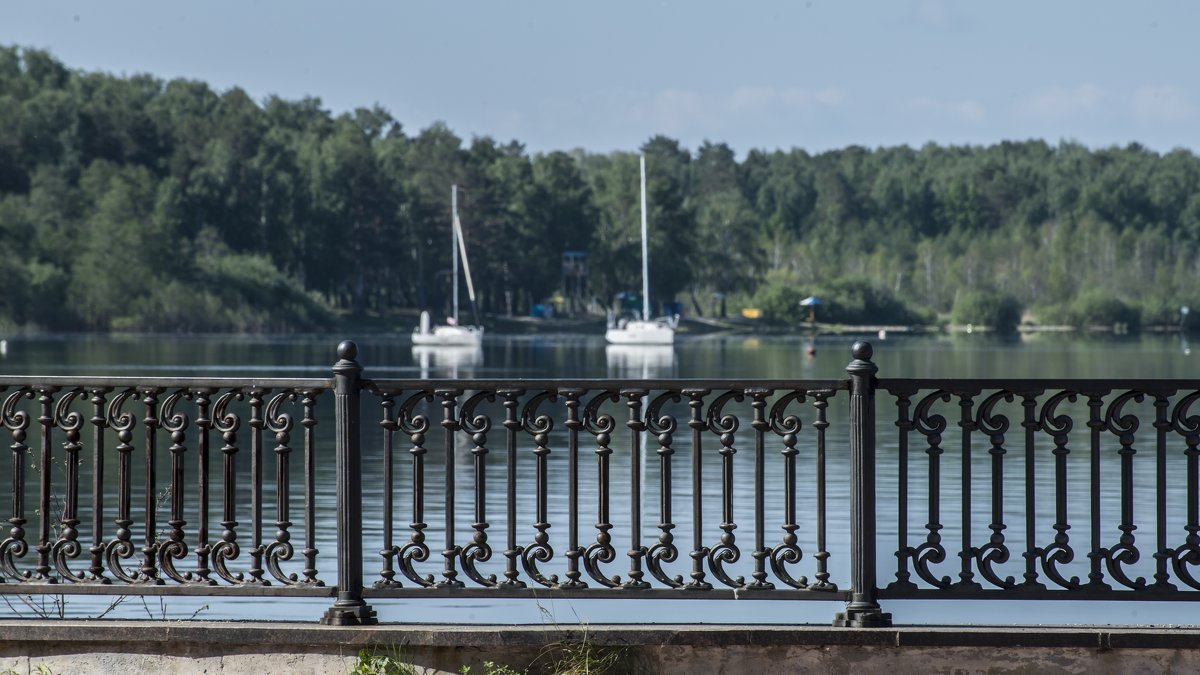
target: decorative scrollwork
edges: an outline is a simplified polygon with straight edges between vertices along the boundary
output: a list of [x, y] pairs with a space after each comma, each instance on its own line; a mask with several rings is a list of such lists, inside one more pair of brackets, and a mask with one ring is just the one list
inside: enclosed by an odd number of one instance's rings
[[[483, 414], [477, 414], [476, 410], [483, 401], [494, 402], [496, 398], [495, 391], [479, 391], [461, 405], [459, 425], [464, 432], [471, 434], [475, 447], [471, 452], [478, 458], [478, 464], [482, 464], [482, 457], [487, 454], [487, 435], [493, 426], [490, 416]], [[459, 559], [464, 573], [475, 582], [486, 587], [493, 587], [497, 585], [497, 577], [493, 574], [485, 576], [478, 570], [477, 565], [491, 560], [493, 551], [486, 534], [488, 523], [474, 523], [475, 530], [471, 543], [462, 548], [459, 554]], [[484, 495], [477, 493], [476, 498], [483, 499]]]
[[[805, 403], [807, 392], [803, 390], [797, 390], [788, 393], [776, 400], [770, 410], [768, 420], [772, 431], [776, 434], [784, 437], [785, 444], [793, 448], [795, 444], [794, 436], [799, 433], [802, 427], [801, 418], [796, 414], [785, 415], [787, 407], [793, 403]], [[788, 443], [788, 434], [792, 435], [792, 443]]]
[[619, 575], [606, 576], [600, 565], [613, 563], [616, 559], [616, 552], [613, 546], [610, 531], [613, 527], [606, 509], [609, 493], [609, 486], [607, 482], [607, 467], [612, 451], [609, 446], [611, 435], [616, 427], [616, 420], [612, 415], [600, 412], [600, 407], [606, 403], [615, 403], [621, 399], [617, 391], [606, 390], [592, 397], [584, 407], [583, 428], [595, 437], [598, 445], [596, 452], [600, 466], [600, 502], [602, 512], [598, 519], [596, 540], [585, 549], [582, 559], [584, 568], [590, 577], [603, 586], [610, 588], [620, 587], [622, 580]]
[[602, 585], [609, 588], [618, 588], [622, 583], [620, 575], [614, 575], [607, 578], [600, 566], [604, 564], [609, 564], [614, 562], [616, 558], [616, 552], [611, 543], [611, 538], [607, 531], [602, 530], [597, 536], [597, 540], [586, 548], [583, 558], [583, 564], [590, 577]]
[[552, 431], [554, 424], [553, 416], [543, 414], [539, 415], [537, 411], [541, 404], [547, 401], [557, 402], [558, 398], [557, 390], [545, 390], [532, 397], [526, 404], [522, 410], [521, 417], [522, 427], [526, 433], [533, 435], [548, 434]]
[[938, 401], [947, 402], [951, 401], [952, 395], [949, 391], [938, 390], [922, 398], [914, 409], [913, 427], [920, 433], [928, 438], [931, 445], [940, 446], [941, 440], [941, 435], [947, 427], [947, 421], [945, 417], [939, 414], [931, 414], [932, 406]]
[[731, 528], [722, 535], [718, 545], [709, 550], [707, 556], [712, 574], [724, 584], [733, 588], [741, 588], [746, 584], [743, 576], [731, 577], [724, 568], [724, 564], [735, 564], [741, 557], [739, 548], [735, 545], [735, 538]]
[[744, 392], [738, 390], [731, 390], [722, 394], [711, 403], [707, 412], [707, 427], [711, 432], [719, 434], [734, 434], [740, 426], [740, 422], [737, 416], [732, 414], [724, 414], [724, 407], [731, 401], [741, 402], [745, 399]]
[[[237, 540], [236, 528], [238, 524], [227, 500], [222, 527], [221, 541], [214, 543], [211, 551], [213, 571], [221, 578], [231, 584], [241, 584], [245, 578], [242, 572], [232, 572], [229, 568], [229, 563], [238, 559], [241, 550]], [[231, 467], [238, 449], [236, 445], [237, 435], [241, 425], [241, 417], [234, 411], [227, 410], [233, 400], [241, 401], [245, 399], [245, 392], [235, 388], [221, 395], [213, 407], [213, 428], [222, 433], [224, 441], [221, 451], [225, 456], [226, 467]], [[228, 490], [235, 474], [232, 470], [227, 470], [225, 478]]]
[[798, 564], [803, 559], [803, 552], [797, 545], [797, 540], [794, 530], [787, 533], [782, 544], [773, 548], [770, 555], [770, 563], [775, 574], [782, 582], [791, 587], [798, 589], [809, 588], [807, 576], [792, 577], [786, 566]]
[[554, 552], [548, 541], [548, 535], [543, 531], [536, 534], [534, 543], [523, 547], [520, 555], [523, 566], [529, 576], [538, 583], [547, 587], [553, 587], [558, 584], [558, 576], [553, 574], [548, 576], [542, 573], [538, 567], [538, 563], [546, 563], [553, 559]]
[[415, 530], [410, 541], [397, 550], [397, 563], [403, 575], [421, 587], [431, 587], [436, 583], [432, 574], [421, 575], [415, 568], [413, 564], [427, 562], [430, 552], [428, 545], [424, 543], [424, 535], [422, 530]]
[[1073, 403], [1077, 401], [1078, 393], [1071, 391], [1062, 391], [1049, 398], [1043, 406], [1039, 414], [1038, 428], [1056, 437], [1056, 443], [1061, 436], [1062, 444], [1066, 445], [1066, 437], [1072, 431], [1074, 423], [1072, 417], [1066, 413], [1056, 415], [1058, 407], [1065, 401]]
[[[265, 409], [264, 427], [275, 435], [277, 445], [275, 451], [281, 458], [291, 452], [290, 438], [295, 422], [292, 414], [280, 411], [284, 402], [294, 403], [301, 398], [300, 392], [292, 390], [285, 390], [277, 393], [269, 400]], [[277, 530], [275, 540], [266, 546], [263, 551], [265, 568], [273, 578], [286, 585], [297, 585], [302, 583], [297, 573], [284, 573], [282, 563], [292, 560], [295, 553], [294, 547], [291, 543], [290, 520], [282, 519], [277, 522]], [[289, 478], [284, 472], [278, 479], [286, 482]], [[314, 585], [308, 579], [303, 584]], [[286, 466], [280, 458], [281, 466]]]
[[[1132, 504], [1124, 504], [1122, 521], [1118, 528], [1121, 532], [1118, 542], [1115, 546], [1101, 549], [1097, 552], [1104, 560], [1110, 575], [1122, 585], [1135, 590], [1142, 590], [1146, 585], [1145, 577], [1130, 578], [1122, 565], [1135, 565], [1141, 558], [1133, 532], [1136, 526], [1132, 522]], [[1105, 428], [1118, 435], [1121, 448], [1118, 452], [1122, 458], [1122, 475], [1132, 471], [1132, 457], [1136, 452], [1133, 447], [1134, 435], [1141, 424], [1136, 414], [1121, 415], [1124, 407], [1129, 401], [1142, 402], [1145, 398], [1143, 393], [1134, 390], [1125, 392], [1111, 402], [1105, 414]], [[1132, 495], [1123, 493], [1122, 500], [1132, 500]]]
[[[121, 563], [134, 555], [134, 546], [131, 540], [132, 533], [129, 528], [132, 523], [129, 517], [128, 508], [129, 495], [128, 476], [124, 475], [121, 481], [117, 520], [114, 521], [117, 526], [116, 537], [105, 546], [104, 557], [107, 569], [117, 578], [127, 583], [139, 583], [137, 576], [127, 571]], [[130, 443], [136, 419], [132, 412], [123, 410], [124, 403], [138, 393], [133, 389], [127, 389], [115, 395], [109, 403], [106, 413], [109, 427], [116, 431], [119, 443], [116, 449], [120, 458], [122, 475], [128, 470], [129, 454], [132, 450]]]
[[[78, 474], [77, 474], [80, 432], [85, 422], [84, 417], [79, 413], [70, 409], [75, 400], [86, 392], [81, 388], [74, 388], [63, 394], [57, 403], [54, 414], [54, 424], [65, 433], [67, 440], [65, 447], [67, 454], [69, 491], [74, 495], [78, 489]], [[65, 507], [62, 520], [62, 529], [58, 538], [51, 547], [51, 555], [55, 569], [64, 580], [75, 582], [85, 581], [87, 577], [86, 573], [72, 571], [67, 563], [81, 555], [82, 548], [78, 541], [78, 521], [75, 503], [75, 497], [71, 497]]]
[[[658, 436], [674, 434], [677, 429], [677, 421], [674, 415], [662, 415], [662, 408], [669, 402], [678, 402], [682, 399], [678, 391], [668, 391], [654, 398], [646, 407], [645, 418], [645, 425], [649, 432]], [[670, 445], [669, 438], [666, 445]]]
[[[1195, 467], [1200, 458], [1200, 416], [1190, 414], [1192, 405], [1200, 398], [1200, 391], [1195, 391], [1180, 399], [1176, 404], [1171, 415], [1171, 427], [1175, 432], [1184, 436], [1187, 448], [1184, 452], [1190, 467]], [[1191, 518], [1185, 528], [1188, 533], [1183, 544], [1177, 548], [1170, 551], [1170, 560], [1176, 577], [1189, 587], [1200, 590], [1200, 581], [1192, 574], [1191, 567], [1200, 565], [1200, 524]], [[1196, 486], [1189, 486], [1190, 490]]]
[[[185, 524], [173, 503], [168, 541], [162, 543], [155, 552], [159, 568], [164, 575], [177, 582], [182, 583], [193, 581], [194, 577], [178, 572], [175, 567], [175, 561], [185, 558], [190, 550], [184, 540], [183, 528]], [[159, 415], [160, 427], [171, 434], [172, 444], [170, 451], [173, 456], [173, 462], [179, 462], [179, 456], [184, 450], [185, 431], [189, 425], [188, 415], [184, 412], [175, 410], [175, 407], [182, 398], [192, 399], [192, 394], [183, 390], [178, 390], [169, 395], [161, 405]], [[173, 490], [182, 487], [173, 485]]]
[[[1003, 564], [1010, 559], [1011, 553], [1005, 542], [1003, 531], [1005, 527], [1004, 522], [994, 522], [989, 526], [992, 530], [988, 543], [974, 551], [980, 574], [992, 584], [1001, 588], [1013, 588], [1016, 584], [1014, 576], [1001, 577], [992, 566]], [[1014, 401], [1014, 393], [1006, 391], [998, 391], [987, 397], [979, 406], [976, 419], [976, 428], [988, 435], [993, 446], [992, 455], [1004, 455], [1004, 436], [1010, 427], [1009, 416], [995, 413], [995, 406], [1001, 401], [1010, 402]], [[998, 456], [995, 461], [1000, 461]]]
[[[2, 409], [2, 425], [11, 431], [12, 439], [14, 485], [20, 490], [24, 491], [24, 470], [28, 448], [25, 442], [31, 419], [26, 411], [16, 409], [20, 399], [34, 399], [35, 393], [32, 389], [24, 387], [13, 392], [7, 396]], [[31, 578], [31, 572], [17, 570], [16, 560], [22, 558], [28, 553], [29, 547], [25, 539], [25, 531], [23, 526], [27, 522], [19, 508], [19, 500], [14, 503], [17, 508], [9, 522], [12, 526], [8, 536], [0, 545], [0, 581], [5, 577], [26, 580]]]
[[[585, 406], [583, 418], [584, 428], [590, 433], [597, 436], [601, 434], [610, 434], [616, 429], [616, 422], [614, 417], [606, 413], [602, 414], [598, 411], [605, 402], [618, 402], [620, 397], [617, 391], [605, 391], [593, 397]], [[607, 439], [602, 444], [607, 445]]]
[[[788, 406], [794, 403], [804, 403], [808, 393], [804, 390], [795, 390], [784, 395], [775, 401], [769, 412], [767, 420], [770, 430], [777, 435], [781, 436], [784, 444], [783, 454], [787, 463], [789, 491], [794, 492], [794, 484], [795, 458], [799, 453], [796, 447], [798, 434], [802, 427], [801, 417], [794, 414], [786, 414]], [[795, 513], [789, 513], [789, 521], [783, 527], [785, 534], [782, 542], [770, 550], [769, 560], [773, 571], [778, 579], [788, 586], [799, 589], [809, 588], [807, 576], [792, 576], [788, 569], [788, 565], [795, 565], [803, 559], [804, 554], [798, 545], [796, 531], [800, 528], [794, 521]], [[794, 512], [794, 493], [789, 498], [789, 510]]]
[[[1081, 588], [1079, 576], [1066, 578], [1057, 566], [1071, 563], [1076, 556], [1070, 544], [1068, 532], [1070, 528], [1065, 513], [1058, 513], [1054, 527], [1056, 532], [1053, 543], [1049, 546], [1035, 548], [1033, 553], [1041, 562], [1043, 570], [1048, 578], [1062, 588], [1070, 590]], [[1069, 435], [1075, 423], [1069, 414], [1057, 414], [1058, 407], [1064, 402], [1075, 402], [1078, 397], [1077, 392], [1065, 390], [1050, 397], [1043, 406], [1038, 416], [1038, 428], [1052, 435], [1056, 447], [1053, 452], [1061, 468], [1056, 470], [1065, 471], [1065, 458], [1069, 451], [1067, 447]], [[1057, 488], [1065, 491], [1065, 478]]]

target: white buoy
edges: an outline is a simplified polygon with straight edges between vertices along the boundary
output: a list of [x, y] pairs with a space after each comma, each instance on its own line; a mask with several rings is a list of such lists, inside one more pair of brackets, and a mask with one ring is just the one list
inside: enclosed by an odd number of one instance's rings
[[7, 340], [0, 339], [0, 356], [6, 356], [7, 352]]
[[878, 332], [878, 338], [881, 340], [886, 340], [887, 336], [887, 331], [884, 329], [880, 329]]

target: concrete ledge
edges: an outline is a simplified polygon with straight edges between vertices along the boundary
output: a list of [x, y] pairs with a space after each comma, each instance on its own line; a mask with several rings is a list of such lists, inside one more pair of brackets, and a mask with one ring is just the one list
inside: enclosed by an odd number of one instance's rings
[[604, 625], [575, 626], [395, 625], [364, 627], [338, 627], [276, 622], [72, 620], [56, 621], [0, 621], [0, 671], [33, 672], [41, 664], [56, 673], [198, 673], [289, 672], [348, 673], [361, 651], [400, 654], [421, 673], [458, 673], [464, 665], [479, 673], [485, 660], [521, 668], [546, 666], [546, 645], [581, 645], [620, 654], [622, 664], [615, 672], [660, 673], [848, 672], [861, 669], [906, 672], [1134, 672], [1200, 672], [1200, 629], [1192, 627], [1028, 627], [994, 626], [852, 629], [816, 626], [742, 625]]

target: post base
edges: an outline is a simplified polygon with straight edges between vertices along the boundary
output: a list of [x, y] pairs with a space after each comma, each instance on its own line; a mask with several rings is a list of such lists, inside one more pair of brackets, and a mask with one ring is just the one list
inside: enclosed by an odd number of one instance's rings
[[837, 613], [832, 625], [836, 627], [844, 627], [865, 628], [892, 627], [892, 615], [876, 609], [871, 610], [849, 610]]
[[355, 605], [342, 605], [336, 604], [326, 611], [325, 615], [320, 620], [320, 624], [335, 626], [353, 626], [378, 625], [376, 613], [370, 606], [363, 603]]

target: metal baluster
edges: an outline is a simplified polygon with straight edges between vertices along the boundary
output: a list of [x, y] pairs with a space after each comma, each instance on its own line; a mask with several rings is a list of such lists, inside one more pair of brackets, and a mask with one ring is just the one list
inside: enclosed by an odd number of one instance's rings
[[1037, 394], [1032, 392], [1023, 394], [1022, 403], [1024, 414], [1022, 425], [1025, 431], [1024, 442], [1025, 451], [1024, 460], [1025, 500], [1024, 504], [1025, 514], [1025, 528], [1026, 550], [1023, 554], [1025, 558], [1025, 569], [1023, 587], [1038, 590], [1045, 590], [1045, 585], [1039, 582], [1036, 564], [1037, 559], [1036, 530], [1036, 478], [1035, 433], [1039, 427], [1036, 418]]
[[644, 390], [626, 389], [620, 393], [627, 398], [627, 406], [629, 410], [629, 418], [627, 425], [631, 433], [631, 502], [630, 525], [630, 547], [628, 555], [631, 559], [631, 565], [627, 581], [623, 584], [624, 588], [638, 589], [649, 587], [649, 583], [643, 580], [644, 573], [640, 567], [647, 549], [641, 544], [641, 493], [643, 482], [641, 471], [642, 453], [641, 434], [646, 428], [641, 414], [642, 398], [648, 393]]
[[425, 492], [424, 459], [427, 452], [425, 445], [429, 422], [425, 415], [414, 415], [414, 408], [422, 401], [432, 401], [433, 397], [429, 391], [420, 391], [410, 396], [400, 407], [398, 418], [398, 426], [408, 434], [413, 445], [409, 451], [412, 464], [412, 519], [409, 526], [411, 531], [410, 540], [397, 553], [398, 564], [405, 577], [422, 587], [432, 586], [435, 582], [432, 575], [421, 575], [416, 570], [412, 563], [427, 561], [430, 551], [425, 541], [425, 529], [429, 526], [424, 521], [424, 502]]
[[1184, 543], [1171, 552], [1173, 569], [1178, 579], [1193, 589], [1200, 589], [1200, 585], [1188, 566], [1200, 563], [1200, 417], [1189, 415], [1191, 405], [1200, 398], [1200, 391], [1194, 391], [1177, 402], [1171, 417], [1173, 430], [1183, 436], [1186, 447], [1184, 454], [1186, 466], [1186, 486], [1187, 522], [1184, 528], [1187, 533]]
[[829, 425], [827, 414], [829, 392], [814, 392], [814, 407], [818, 416], [813, 425], [816, 432], [816, 445], [817, 515], [817, 550], [813, 556], [816, 564], [815, 582], [810, 587], [814, 590], [837, 591], [837, 585], [829, 581], [828, 561], [831, 556], [826, 546], [827, 532], [826, 430]]
[[909, 438], [914, 426], [908, 414], [911, 404], [910, 395], [917, 392], [899, 391], [895, 393], [898, 412], [895, 424], [898, 429], [898, 466], [897, 483], [898, 487], [897, 502], [897, 548], [896, 552], [897, 564], [896, 579], [889, 585], [889, 589], [910, 591], [916, 589], [916, 584], [912, 582], [909, 570], [909, 558], [915, 556], [915, 548], [910, 546], [908, 541], [909, 471]]
[[84, 573], [76, 573], [68, 567], [68, 560], [77, 558], [82, 550], [78, 540], [78, 505], [80, 452], [82, 448], [80, 441], [80, 431], [84, 423], [83, 417], [80, 413], [69, 410], [75, 399], [84, 393], [82, 389], [76, 388], [67, 392], [60, 398], [55, 411], [55, 425], [65, 432], [66, 440], [64, 445], [66, 482], [63, 513], [61, 519], [61, 531], [57, 540], [52, 546], [51, 553], [57, 573], [65, 579], [75, 582], [86, 581], [88, 576]]
[[457, 398], [462, 392], [458, 390], [441, 390], [436, 393], [442, 398], [444, 439], [444, 519], [445, 545], [442, 553], [444, 561], [443, 578], [438, 584], [439, 587], [463, 587], [463, 582], [457, 579], [456, 563], [461, 550], [455, 543], [455, 512], [456, 500], [455, 487], [456, 433], [460, 429], [456, 412]]
[[517, 560], [522, 550], [517, 543], [517, 498], [516, 483], [517, 461], [517, 433], [522, 428], [517, 409], [522, 391], [509, 389], [497, 392], [503, 396], [503, 406], [505, 410], [505, 420], [503, 424], [506, 430], [506, 524], [507, 544], [504, 554], [506, 561], [504, 580], [499, 585], [510, 588], [524, 588], [526, 584], [518, 579], [519, 573], [517, 566]]
[[690, 556], [693, 561], [691, 580], [685, 587], [690, 590], [711, 590], [712, 585], [705, 581], [704, 561], [709, 553], [708, 547], [704, 545], [703, 524], [703, 489], [702, 452], [702, 432], [707, 429], [707, 424], [703, 417], [704, 398], [710, 390], [685, 389], [682, 393], [688, 397], [691, 414], [688, 425], [692, 430], [692, 499], [693, 547]]
[[107, 413], [110, 426], [117, 431], [118, 443], [116, 450], [118, 457], [118, 498], [116, 518], [113, 523], [117, 526], [114, 540], [109, 542], [105, 550], [106, 562], [109, 572], [122, 581], [129, 583], [137, 583], [137, 579], [126, 572], [120, 562], [133, 556], [131, 509], [132, 494], [131, 477], [132, 430], [136, 423], [133, 414], [121, 410], [126, 400], [135, 395], [135, 391], [130, 389], [121, 392], [111, 400]]
[[682, 576], [671, 577], [663, 568], [662, 563], [674, 563], [678, 557], [678, 550], [673, 540], [672, 487], [672, 457], [675, 451], [672, 446], [677, 424], [675, 416], [662, 414], [662, 408], [669, 401], [679, 402], [681, 396], [678, 392], [668, 391], [654, 398], [646, 408], [645, 425], [649, 432], [655, 435], [658, 442], [658, 450], [660, 481], [660, 522], [658, 526], [660, 533], [658, 541], [647, 550], [645, 558], [647, 569], [657, 580], [671, 588], [683, 587]]
[[102, 583], [109, 583], [104, 574], [103, 554], [105, 550], [104, 523], [104, 430], [107, 425], [107, 416], [105, 410], [107, 404], [106, 395], [109, 390], [105, 388], [93, 388], [90, 392], [90, 402], [93, 408], [91, 421], [93, 429], [93, 458], [92, 499], [93, 519], [92, 526], [93, 544], [90, 548], [91, 559], [88, 575], [90, 580]]
[[487, 445], [487, 435], [492, 426], [490, 416], [483, 414], [476, 414], [476, 407], [484, 400], [495, 401], [495, 393], [490, 391], [480, 391], [465, 402], [461, 409], [460, 427], [471, 435], [474, 446], [470, 451], [473, 459], [474, 487], [474, 519], [472, 523], [473, 534], [471, 542], [461, 550], [462, 571], [474, 582], [487, 587], [496, 586], [496, 575], [483, 576], [477, 568], [477, 563], [490, 561], [492, 554], [492, 549], [488, 542], [487, 531], [490, 526], [487, 519], [487, 483], [486, 460], [489, 453]]
[[[797, 477], [798, 435], [803, 425], [797, 415], [785, 415], [786, 409], [793, 401], [804, 402], [806, 391], [793, 391], [779, 398], [772, 407], [767, 421], [770, 429], [782, 438], [784, 448], [780, 453], [784, 459], [783, 475], [784, 481], [784, 522], [781, 527], [785, 534], [782, 542], [770, 550], [770, 562], [776, 577], [786, 585], [799, 589], [808, 588], [808, 579], [803, 575], [796, 577], [787, 570], [787, 565], [798, 563], [804, 555], [798, 544], [798, 537], [796, 533], [800, 528], [797, 516]], [[823, 429], [820, 418], [815, 427], [818, 433], [818, 450], [815, 457], [818, 469], [814, 472], [817, 482], [817, 515], [818, 549], [823, 547], [824, 489], [820, 479], [824, 469], [819, 447], [823, 442]], [[822, 558], [816, 558], [820, 572]]]
[[263, 429], [265, 424], [262, 413], [263, 395], [268, 392], [255, 386], [249, 390], [251, 441], [250, 475], [251, 489], [251, 533], [250, 564], [247, 583], [256, 584], [264, 584], [263, 557], [265, 550], [262, 540], [262, 515], [263, 511], [262, 498], [263, 493], [262, 444]]
[[1088, 555], [1090, 560], [1089, 587], [1108, 590], [1110, 587], [1103, 580], [1102, 564], [1101, 513], [1100, 443], [1101, 433], [1105, 426], [1101, 413], [1103, 402], [1103, 393], [1090, 393], [1088, 397], [1090, 438], [1090, 504], [1091, 546]]
[[237, 541], [237, 528], [239, 524], [236, 513], [237, 499], [237, 467], [236, 462], [239, 451], [237, 436], [241, 426], [241, 420], [237, 413], [227, 411], [228, 406], [233, 399], [242, 400], [245, 393], [235, 389], [220, 395], [214, 407], [214, 427], [222, 433], [223, 444], [220, 451], [223, 457], [222, 466], [222, 519], [220, 523], [222, 527], [221, 539], [213, 546], [212, 557], [213, 568], [219, 577], [231, 584], [243, 582], [243, 573], [231, 573], [228, 568], [228, 562], [237, 559], [240, 555], [240, 547]]
[[718, 545], [710, 548], [707, 558], [713, 576], [727, 586], [738, 588], [744, 585], [744, 579], [740, 577], [732, 578], [724, 568], [724, 564], [736, 563], [741, 557], [734, 532], [737, 526], [734, 519], [734, 478], [733, 463], [737, 450], [734, 445], [740, 422], [735, 415], [722, 413], [724, 406], [731, 400], [742, 401], [745, 395], [740, 391], [728, 391], [721, 395], [710, 405], [707, 417], [708, 429], [719, 435], [721, 446], [719, 452], [722, 462], [722, 521], [719, 526], [722, 532]]
[[1007, 415], [994, 415], [994, 407], [1002, 400], [1010, 402], [1015, 398], [1008, 391], [1001, 391], [987, 397], [979, 407], [975, 427], [989, 437], [991, 444], [989, 452], [991, 459], [991, 522], [988, 526], [992, 531], [987, 544], [977, 550], [976, 557], [980, 574], [992, 584], [1002, 588], [1015, 588], [1015, 579], [1011, 576], [1001, 579], [993, 566], [1007, 562], [1011, 556], [1003, 533], [1007, 526], [1004, 521], [1004, 480], [1005, 435], [1010, 425]]
[[304, 390], [302, 402], [304, 414], [301, 424], [304, 429], [305, 519], [305, 548], [303, 552], [305, 559], [305, 567], [302, 573], [306, 583], [321, 586], [325, 584], [317, 579], [316, 558], [320, 551], [316, 548], [316, 534], [317, 524], [315, 512], [316, 502], [315, 481], [316, 477], [315, 460], [316, 449], [315, 428], [317, 421], [315, 414], [316, 398], [321, 392], [313, 390]]
[[138, 573], [139, 580], [162, 583], [157, 574], [156, 557], [158, 547], [157, 538], [157, 514], [158, 504], [156, 463], [157, 453], [157, 435], [159, 420], [157, 416], [158, 390], [149, 388], [143, 390], [143, 402], [146, 408], [146, 416], [143, 421], [146, 441], [145, 452], [146, 458], [144, 495], [145, 511], [145, 541], [142, 549], [143, 561]]
[[42, 581], [53, 582], [50, 572], [50, 554], [52, 546], [50, 539], [50, 522], [53, 516], [50, 509], [51, 489], [51, 476], [53, 469], [51, 450], [51, 432], [54, 421], [53, 410], [53, 395], [58, 389], [54, 387], [45, 387], [38, 390], [37, 397], [40, 407], [40, 414], [38, 420], [40, 429], [39, 486], [39, 537], [35, 549], [37, 553], [37, 562], [32, 579]]
[[584, 418], [585, 428], [595, 436], [597, 444], [595, 452], [597, 459], [597, 531], [596, 540], [585, 550], [583, 562], [589, 576], [605, 587], [612, 588], [620, 586], [620, 576], [607, 577], [599, 565], [615, 562], [616, 552], [613, 546], [610, 531], [613, 527], [610, 518], [610, 459], [612, 452], [610, 447], [611, 435], [617, 426], [615, 420], [611, 415], [598, 413], [600, 406], [606, 401], [619, 401], [619, 395], [610, 391], [605, 391], [593, 397], [585, 407]]
[[769, 426], [765, 418], [766, 397], [771, 393], [767, 390], [747, 390], [747, 394], [751, 396], [751, 405], [753, 412], [751, 426], [754, 431], [755, 445], [754, 470], [754, 505], [755, 512], [753, 561], [752, 581], [745, 588], [756, 590], [774, 590], [774, 584], [766, 581], [766, 561], [769, 555], [765, 542], [765, 434]]
[[279, 408], [285, 401], [295, 403], [299, 394], [293, 390], [284, 390], [276, 394], [267, 405], [265, 416], [265, 429], [274, 433], [276, 465], [276, 533], [273, 541], [265, 547], [264, 554], [266, 568], [274, 579], [285, 584], [303, 583], [295, 573], [284, 574], [280, 565], [281, 561], [290, 561], [294, 555], [294, 547], [291, 542], [290, 497], [290, 458], [293, 450], [290, 445], [294, 419], [292, 413], [281, 413]]
[[1138, 417], [1134, 414], [1122, 415], [1123, 406], [1130, 401], [1143, 402], [1144, 396], [1140, 392], [1130, 391], [1117, 397], [1109, 406], [1104, 425], [1107, 430], [1118, 435], [1120, 446], [1118, 453], [1120, 458], [1121, 522], [1117, 528], [1121, 533], [1117, 546], [1098, 550], [1098, 554], [1106, 563], [1110, 576], [1124, 586], [1136, 590], [1142, 590], [1146, 584], [1144, 577], [1130, 578], [1123, 566], [1137, 563], [1141, 556], [1136, 544], [1134, 532], [1137, 528], [1134, 517], [1133, 490], [1133, 463], [1136, 450], [1133, 446], [1136, 432], [1140, 425]]
[[198, 581], [215, 585], [215, 580], [210, 579], [210, 565], [211, 546], [209, 541], [210, 509], [210, 431], [212, 424], [209, 407], [211, 390], [198, 389], [194, 391], [196, 403], [196, 410], [198, 481], [198, 516], [197, 539], [195, 551], [197, 562], [196, 576]]
[[1170, 591], [1176, 588], [1169, 580], [1168, 561], [1173, 555], [1167, 544], [1167, 434], [1172, 425], [1168, 418], [1169, 396], [1166, 392], [1155, 395], [1155, 401], [1156, 457], [1156, 549], [1154, 556], [1156, 563], [1155, 584], [1150, 588], [1160, 591]]
[[564, 389], [559, 392], [566, 398], [567, 418], [565, 424], [568, 431], [568, 547], [565, 553], [567, 564], [566, 580], [561, 588], [587, 588], [587, 583], [581, 580], [580, 560], [584, 550], [579, 541], [579, 432], [583, 427], [583, 423], [579, 416], [580, 397], [586, 390], [578, 389]]
[[1036, 553], [1041, 560], [1047, 577], [1063, 588], [1076, 588], [1080, 585], [1077, 577], [1066, 579], [1058, 569], [1057, 565], [1070, 563], [1074, 558], [1074, 552], [1070, 545], [1068, 513], [1067, 468], [1069, 434], [1073, 427], [1073, 419], [1068, 415], [1055, 415], [1057, 407], [1063, 400], [1076, 401], [1075, 392], [1063, 391], [1051, 397], [1043, 407], [1039, 420], [1039, 427], [1053, 435], [1055, 447], [1052, 453], [1055, 458], [1055, 535], [1053, 543], [1047, 547], [1037, 549]]
[[383, 430], [383, 503], [382, 524], [383, 546], [380, 552], [383, 564], [380, 574], [381, 579], [375, 582], [374, 586], [378, 588], [392, 587], [401, 585], [395, 578], [394, 562], [397, 552], [393, 542], [393, 494], [395, 489], [393, 460], [394, 436], [397, 426], [394, 415], [395, 397], [390, 393], [382, 393], [380, 404], [383, 411], [383, 418], [380, 423]]
[[29, 449], [25, 442], [30, 421], [28, 413], [23, 410], [15, 410], [20, 398], [33, 398], [33, 391], [23, 388], [6, 397], [3, 409], [3, 425], [11, 431], [13, 442], [11, 446], [12, 453], [12, 516], [9, 520], [11, 527], [8, 537], [0, 545], [0, 575], [6, 575], [14, 578], [25, 579], [30, 575], [17, 570], [14, 559], [24, 557], [28, 550], [24, 527], [27, 522], [24, 516], [25, 482], [26, 455]]
[[556, 575], [544, 575], [538, 567], [538, 563], [549, 562], [553, 557], [553, 549], [550, 544], [548, 530], [552, 526], [548, 521], [548, 457], [552, 451], [549, 447], [549, 434], [553, 427], [553, 419], [547, 415], [538, 415], [537, 410], [541, 403], [547, 400], [556, 401], [558, 396], [554, 390], [546, 390], [536, 395], [526, 404], [522, 413], [522, 425], [525, 431], [533, 436], [535, 446], [533, 453], [535, 460], [535, 486], [536, 513], [534, 527], [536, 531], [533, 543], [522, 548], [521, 559], [525, 570], [534, 581], [544, 586], [553, 587], [559, 582]]
[[972, 509], [972, 462], [971, 457], [972, 435], [976, 428], [972, 412], [973, 400], [973, 393], [961, 393], [959, 403], [961, 413], [959, 425], [962, 429], [961, 438], [961, 519], [962, 547], [959, 554], [961, 567], [959, 576], [960, 580], [955, 586], [962, 589], [972, 590], [981, 587], [974, 579], [974, 574], [972, 570], [972, 562], [979, 553], [979, 549], [973, 546], [971, 521]]
[[189, 582], [189, 578], [175, 569], [174, 562], [184, 558], [187, 554], [184, 530], [184, 476], [185, 430], [189, 421], [185, 414], [176, 412], [174, 408], [186, 392], [180, 389], [168, 396], [159, 415], [162, 428], [170, 433], [171, 443], [168, 450], [171, 463], [171, 475], [169, 491], [171, 505], [168, 523], [169, 530], [166, 542], [161, 545], [157, 553], [159, 566], [164, 576], [180, 583]]

